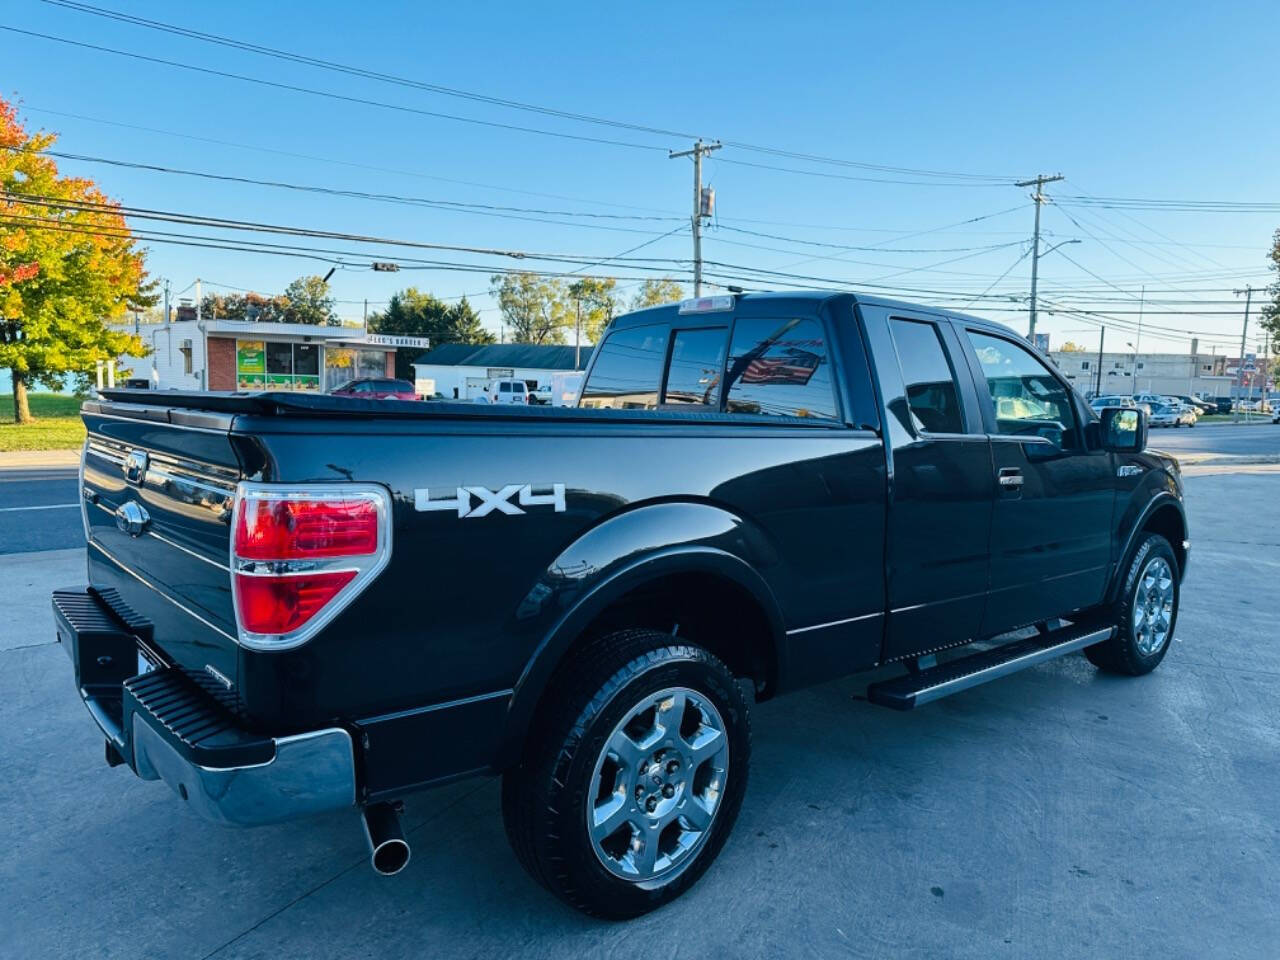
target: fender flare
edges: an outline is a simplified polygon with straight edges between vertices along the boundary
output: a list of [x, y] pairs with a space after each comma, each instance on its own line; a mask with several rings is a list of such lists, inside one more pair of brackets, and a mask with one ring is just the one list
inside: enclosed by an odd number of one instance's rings
[[[1105, 600], [1110, 603], [1116, 600], [1127, 563], [1139, 535], [1153, 515], [1167, 506], [1172, 506], [1178, 513], [1183, 530], [1187, 529], [1185, 508], [1180, 498], [1166, 490], [1161, 490], [1148, 502], [1130, 528], [1121, 551], [1117, 554], [1117, 559], [1110, 576]], [[1172, 544], [1176, 552], [1181, 549], [1181, 544]]]
[[697, 502], [668, 502], [645, 506], [620, 514], [593, 528], [564, 550], [548, 569], [555, 569], [586, 537], [599, 536], [626, 516], [633, 523], [640, 515], [675, 510], [687, 518], [696, 512], [702, 523], [684, 526], [694, 536], [682, 543], [627, 550], [636, 545], [622, 538], [607, 561], [596, 569], [565, 611], [547, 629], [525, 665], [512, 690], [505, 729], [493, 767], [500, 770], [518, 762], [524, 739], [540, 698], [563, 656], [584, 630], [608, 606], [644, 583], [672, 574], [704, 572], [729, 581], [751, 596], [766, 614], [779, 658], [783, 655], [784, 622], [774, 592], [752, 563], [770, 559], [772, 551], [751, 534], [743, 520], [719, 507]]

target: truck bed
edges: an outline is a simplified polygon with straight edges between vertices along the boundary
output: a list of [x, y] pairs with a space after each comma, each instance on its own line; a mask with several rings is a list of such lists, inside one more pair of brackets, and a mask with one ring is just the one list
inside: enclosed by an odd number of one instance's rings
[[326, 394], [271, 391], [255, 392], [219, 392], [157, 391], [141, 389], [107, 389], [100, 391], [101, 400], [85, 402], [85, 412], [110, 413], [112, 404], [128, 404], [127, 415], [132, 419], [150, 419], [174, 424], [200, 426], [189, 414], [197, 410], [215, 414], [339, 418], [389, 418], [416, 420], [504, 421], [546, 423], [714, 423], [739, 427], [788, 425], [832, 430], [844, 425], [831, 421], [773, 415], [763, 416], [706, 412], [701, 408], [670, 407], [658, 410], [588, 409], [539, 405], [489, 404], [442, 401], [408, 401], [334, 396]]

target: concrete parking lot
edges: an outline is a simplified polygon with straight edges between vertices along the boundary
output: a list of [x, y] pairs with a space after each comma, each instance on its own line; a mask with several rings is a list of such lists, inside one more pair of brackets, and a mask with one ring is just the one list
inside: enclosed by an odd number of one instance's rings
[[17, 957], [343, 958], [444, 957], [1115, 957], [1275, 958], [1280, 952], [1280, 660], [1275, 599], [1280, 569], [1280, 467], [1204, 467], [1187, 481], [1194, 550], [1174, 647], [1158, 672], [1135, 680], [1100, 675], [1080, 655], [1053, 662], [902, 715], [861, 700], [867, 677], [840, 680], [757, 708], [751, 783], [738, 827], [719, 860], [688, 897], [629, 925], [596, 922], [570, 911], [528, 879], [506, 849], [495, 780], [472, 780], [418, 796], [407, 807], [414, 857], [405, 873], [389, 880], [372, 874], [355, 814], [241, 832], [199, 822], [166, 788], [104, 765], [101, 741], [72, 688], [68, 660], [52, 638], [47, 592], [83, 576], [79, 549], [0, 556], [8, 618], [0, 639], [0, 819], [1, 955]]

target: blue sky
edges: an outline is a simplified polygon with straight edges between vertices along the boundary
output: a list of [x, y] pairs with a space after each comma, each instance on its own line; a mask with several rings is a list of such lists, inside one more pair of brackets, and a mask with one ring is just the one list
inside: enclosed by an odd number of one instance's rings
[[[1280, 131], [1274, 126], [1274, 44], [1280, 13], [1276, 3], [876, 4], [646, 4], [642, 5], [235, 3], [196, 6], [99, 0], [140, 16], [431, 83], [670, 130], [891, 167], [1011, 177], [1064, 172], [1050, 194], [1236, 201], [1280, 201]], [[0, 16], [3, 25], [292, 84], [482, 120], [643, 144], [637, 149], [530, 134], [271, 89], [0, 31], [0, 91], [20, 99], [29, 125], [59, 131], [66, 152], [245, 177], [453, 202], [657, 218], [689, 215], [690, 161], [666, 159], [665, 148], [688, 148], [688, 139], [591, 125], [344, 75], [159, 33], [32, 0], [9, 0]], [[819, 277], [818, 286], [901, 285], [905, 297], [954, 302], [984, 292], [1026, 298], [1032, 209], [1025, 192], [1006, 183], [874, 171], [725, 148], [705, 165], [704, 178], [717, 190], [717, 218], [703, 247], [706, 259]], [[1041, 261], [1041, 293], [1065, 307], [1095, 311], [1089, 318], [1041, 315], [1056, 345], [1067, 339], [1097, 347], [1097, 323], [1110, 322], [1108, 346], [1130, 341], [1142, 284], [1149, 286], [1144, 348], [1186, 351], [1192, 334], [1224, 353], [1241, 327], [1232, 287], [1267, 283], [1264, 255], [1280, 214], [1128, 211], [1048, 205], [1042, 219], [1048, 243], [1081, 239]], [[570, 269], [676, 231], [633, 255], [687, 259], [691, 243], [678, 221], [554, 216], [557, 224], [204, 180], [67, 160], [62, 168], [97, 178], [107, 192], [128, 205], [436, 243], [581, 255]], [[273, 293], [300, 274], [328, 270], [304, 260], [153, 244], [149, 268], [181, 291], [194, 280]], [[342, 315], [353, 318], [411, 282], [445, 297], [471, 292], [489, 327], [498, 329], [486, 272], [341, 270], [332, 279]], [[974, 299], [967, 308], [1026, 328], [1016, 300]], [[440, 253], [437, 258], [470, 264], [514, 263], [487, 256]], [[848, 252], [795, 241], [878, 247]]]

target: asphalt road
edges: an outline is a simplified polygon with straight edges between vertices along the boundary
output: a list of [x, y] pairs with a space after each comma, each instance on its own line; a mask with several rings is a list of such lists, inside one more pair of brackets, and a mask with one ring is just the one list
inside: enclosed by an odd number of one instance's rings
[[0, 554], [60, 549], [82, 545], [84, 537], [79, 507], [77, 472], [75, 468], [45, 468], [41, 469], [0, 469]]
[[1234, 456], [1280, 456], [1280, 425], [1272, 425], [1268, 420], [1261, 424], [1239, 425], [1215, 423], [1199, 424], [1195, 427], [1161, 428], [1150, 430], [1149, 447], [1179, 455], [1189, 453]]
[[0, 557], [9, 615], [0, 635], [0, 904], [4, 921], [0, 955], [27, 958], [165, 958], [634, 957], [1143, 958], [1275, 958], [1280, 932], [1280, 645], [1275, 644], [1275, 585], [1280, 574], [1280, 466], [1259, 473], [1197, 476], [1187, 480], [1194, 547], [1174, 647], [1158, 672], [1138, 679], [1101, 676], [1079, 655], [1055, 661], [902, 715], [861, 701], [868, 677], [842, 679], [756, 708], [751, 782], [738, 826], [716, 865], [682, 901], [628, 925], [594, 922], [560, 905], [525, 876], [505, 846], [496, 780], [471, 780], [411, 798], [405, 819], [415, 851], [407, 871], [390, 879], [373, 875], [354, 813], [246, 831], [220, 828], [194, 818], [166, 788], [104, 765], [100, 738], [75, 693], [67, 658], [52, 638], [47, 589], [83, 576], [82, 550]]

